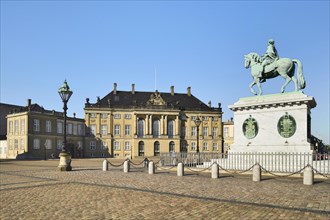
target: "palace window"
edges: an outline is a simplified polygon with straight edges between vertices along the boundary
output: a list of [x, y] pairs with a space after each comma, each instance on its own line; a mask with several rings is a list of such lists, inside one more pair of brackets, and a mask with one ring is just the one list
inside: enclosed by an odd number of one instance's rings
[[196, 151], [196, 142], [191, 142], [191, 149], [192, 151]]
[[138, 122], [138, 135], [137, 133], [138, 137], [143, 137], [144, 135], [144, 120], [143, 119], [139, 119]]
[[131, 119], [131, 115], [129, 114], [125, 114], [125, 119]]
[[154, 156], [159, 156], [160, 152], [160, 145], [158, 141], [157, 140], [154, 144]]
[[130, 125], [125, 125], [125, 136], [131, 135], [130, 134]]
[[103, 124], [101, 126], [101, 135], [105, 135], [103, 136], [107, 135], [107, 125]]
[[50, 133], [52, 129], [51, 126], [51, 121], [50, 120], [46, 120], [46, 132]]
[[68, 123], [67, 126], [67, 134], [72, 134], [73, 132], [73, 124], [72, 123]]
[[120, 125], [115, 125], [114, 128], [114, 135], [118, 135], [116, 136], [120, 135]]
[[130, 142], [128, 141], [126, 141], [125, 144], [125, 151], [127, 151], [131, 150]]
[[107, 118], [107, 114], [105, 113], [101, 113], [101, 117], [102, 119], [106, 119]]
[[217, 151], [218, 149], [218, 144], [217, 143], [213, 143], [213, 151]]
[[33, 149], [38, 150], [36, 149], [40, 149], [40, 140], [38, 139], [34, 139], [33, 142]]
[[90, 118], [96, 118], [96, 113], [90, 113]]
[[121, 115], [119, 114], [114, 114], [114, 118], [116, 119], [120, 119], [121, 117]]
[[63, 132], [63, 123], [61, 122], [57, 122], [57, 132], [58, 134], [62, 134]]
[[191, 127], [191, 136], [197, 136], [197, 128], [198, 127], [195, 126]]
[[33, 126], [33, 130], [39, 132], [40, 130], [40, 120], [38, 119], [34, 119], [33, 122], [34, 122]]
[[175, 152], [175, 145], [173, 141], [172, 140], [169, 144], [169, 152]]
[[13, 132], [13, 121], [9, 121], [9, 134], [12, 134]]
[[217, 127], [213, 127], [212, 130], [212, 135], [213, 137], [217, 137], [218, 133], [218, 128]]
[[46, 149], [52, 149], [52, 141], [50, 139], [46, 139], [45, 146]]
[[96, 150], [96, 141], [90, 141], [90, 150]]
[[158, 120], [154, 120], [153, 123], [153, 137], [155, 138], [159, 137], [160, 132], [159, 131], [159, 127], [160, 121]]
[[140, 141], [138, 147], [138, 155], [140, 156], [144, 156], [144, 142], [142, 141]]
[[83, 135], [83, 125], [82, 124], [78, 124], [77, 127], [77, 134], [79, 135]]
[[208, 127], [203, 127], [203, 136], [208, 136]]
[[208, 151], [208, 143], [207, 142], [203, 142], [203, 151]]
[[120, 143], [117, 141], [115, 141], [114, 144], [114, 150], [119, 151], [120, 149]]
[[21, 119], [20, 121], [21, 125], [20, 129], [20, 133], [23, 134], [25, 133], [25, 119]]
[[174, 121], [172, 120], [171, 119], [168, 123], [168, 136], [169, 138], [173, 138], [174, 134]]
[[62, 149], [63, 141], [64, 140], [58, 139], [57, 142], [57, 149], [60, 150]]
[[14, 131], [16, 135], [17, 134], [19, 133], [19, 120], [15, 120], [14, 123], [15, 121], [15, 126], [14, 130], [16, 131]]
[[229, 137], [229, 128], [228, 127], [224, 127], [224, 137]]
[[101, 144], [101, 150], [107, 150], [107, 142], [106, 141], [102, 141]]
[[90, 125], [90, 133], [95, 136], [96, 134], [96, 125]]

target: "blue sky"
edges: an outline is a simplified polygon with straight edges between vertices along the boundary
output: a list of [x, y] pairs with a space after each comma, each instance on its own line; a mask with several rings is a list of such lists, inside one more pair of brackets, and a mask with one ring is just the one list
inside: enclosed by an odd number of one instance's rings
[[[329, 1], [149, 1], [1, 1], [1, 102], [10, 104], [25, 105], [28, 98], [48, 109], [62, 110], [62, 104], [57, 91], [66, 78], [74, 93], [69, 102], [69, 116], [74, 112], [83, 119], [85, 98], [89, 97], [91, 102], [95, 102], [97, 96], [102, 97], [112, 91], [114, 82], [118, 83], [118, 90], [130, 90], [133, 82], [137, 91], [155, 91], [155, 68], [156, 70], [156, 89], [161, 92], [170, 92], [170, 86], [174, 85], [176, 93], [186, 93], [187, 87], [191, 86], [193, 95], [205, 102], [211, 101], [214, 107], [221, 101], [224, 113], [223, 120], [229, 119], [234, 114], [227, 108], [241, 97], [251, 96], [248, 86], [251, 82], [250, 70], [244, 68], [244, 55], [250, 52], [265, 53], [268, 39], [273, 38], [280, 56], [301, 60], [304, 67], [304, 74], [307, 84], [304, 93], [315, 98], [318, 106], [312, 110], [312, 133], [329, 144]], [[263, 83], [264, 94], [278, 93], [284, 81], [281, 77]], [[293, 83], [290, 83], [286, 90], [293, 91]]]

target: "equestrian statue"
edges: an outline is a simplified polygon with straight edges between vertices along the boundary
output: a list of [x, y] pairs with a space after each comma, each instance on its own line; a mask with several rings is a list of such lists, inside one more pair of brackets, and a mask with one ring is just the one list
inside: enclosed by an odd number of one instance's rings
[[[268, 41], [266, 53], [261, 57], [256, 53], [252, 52], [247, 55], [244, 55], [245, 59], [245, 68], [251, 68], [251, 74], [253, 78], [253, 82], [249, 86], [251, 91], [255, 96], [257, 93], [253, 88], [254, 85], [257, 85], [259, 91], [258, 95], [262, 95], [261, 83], [265, 82], [267, 78], [268, 79], [274, 78], [280, 75], [286, 80], [281, 89], [281, 93], [284, 93], [286, 87], [290, 81], [293, 81], [295, 86], [295, 91], [305, 88], [306, 84], [303, 74], [303, 69], [301, 61], [297, 59], [284, 58], [280, 58], [275, 47], [273, 38]], [[297, 78], [294, 76], [295, 70], [295, 65], [296, 63], [298, 68], [298, 72]]]

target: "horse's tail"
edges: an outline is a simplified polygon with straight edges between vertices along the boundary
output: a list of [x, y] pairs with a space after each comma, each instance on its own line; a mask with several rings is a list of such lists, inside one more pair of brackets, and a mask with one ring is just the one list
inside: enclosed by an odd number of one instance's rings
[[301, 61], [297, 59], [292, 59], [293, 62], [297, 64], [298, 68], [298, 75], [297, 79], [298, 77], [299, 87], [300, 89], [304, 89], [306, 85], [305, 79], [303, 73], [303, 67]]

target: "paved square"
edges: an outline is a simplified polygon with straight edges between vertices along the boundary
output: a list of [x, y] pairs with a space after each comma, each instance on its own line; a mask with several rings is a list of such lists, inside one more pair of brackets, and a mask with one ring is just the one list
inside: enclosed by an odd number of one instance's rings
[[[74, 159], [72, 163], [73, 172], [60, 172], [56, 171], [59, 160], [39, 161], [26, 161], [4, 160], [0, 161], [0, 194], [1, 198], [0, 207], [0, 219], [139, 219], [293, 219], [330, 219], [330, 181], [324, 179], [316, 180], [314, 186], [304, 186], [301, 178], [279, 178], [267, 177], [259, 183], [253, 182], [250, 175], [231, 176], [225, 175], [218, 179], [210, 179], [210, 173], [188, 173], [183, 177], [177, 177], [175, 171], [156, 171], [156, 175], [149, 175], [145, 168], [133, 168], [131, 173], [123, 173], [122, 167], [117, 168], [109, 166], [110, 170], [106, 172], [102, 171], [102, 159]], [[119, 164], [119, 160], [111, 162]]]

